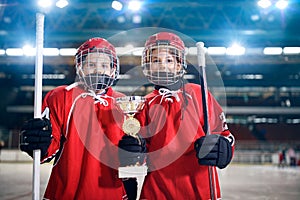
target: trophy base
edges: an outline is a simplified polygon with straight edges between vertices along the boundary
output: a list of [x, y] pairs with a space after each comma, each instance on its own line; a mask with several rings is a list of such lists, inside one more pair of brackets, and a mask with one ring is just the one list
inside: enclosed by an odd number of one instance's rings
[[147, 166], [129, 166], [125, 167], [119, 167], [118, 170], [118, 174], [119, 178], [134, 178], [140, 176], [146, 176], [147, 174], [147, 168], [148, 170]]

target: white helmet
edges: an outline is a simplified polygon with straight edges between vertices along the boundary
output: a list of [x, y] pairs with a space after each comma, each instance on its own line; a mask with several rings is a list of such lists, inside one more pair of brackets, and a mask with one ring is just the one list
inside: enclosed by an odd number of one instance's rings
[[171, 85], [179, 81], [180, 78], [184, 75], [186, 67], [185, 47], [183, 41], [176, 35], [172, 33], [166, 32], [160, 32], [149, 37], [145, 44], [145, 46], [142, 57], [142, 62], [143, 72], [150, 82], [156, 85], [166, 86]]

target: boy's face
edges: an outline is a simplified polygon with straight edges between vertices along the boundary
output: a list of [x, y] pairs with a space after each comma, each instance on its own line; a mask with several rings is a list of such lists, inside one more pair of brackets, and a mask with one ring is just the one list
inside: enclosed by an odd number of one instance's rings
[[168, 48], [165, 48], [159, 47], [152, 50], [150, 62], [150, 70], [158, 72], [163, 72], [172, 73], [176, 74], [181, 68], [181, 64], [177, 61], [176, 56], [176, 55], [171, 53]]
[[84, 63], [83, 61], [82, 71], [84, 75], [85, 76], [89, 74], [104, 74], [110, 76], [114, 75], [115, 69], [111, 67], [111, 61], [110, 56], [104, 53], [94, 52], [96, 53], [89, 53], [85, 59]]

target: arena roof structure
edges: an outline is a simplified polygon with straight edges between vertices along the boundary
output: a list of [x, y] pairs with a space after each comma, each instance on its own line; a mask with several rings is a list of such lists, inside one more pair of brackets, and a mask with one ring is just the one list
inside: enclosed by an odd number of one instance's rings
[[[175, 30], [190, 36], [196, 41], [201, 40], [205, 41], [208, 46], [227, 46], [234, 40], [238, 40], [245, 45], [254, 47], [275, 46], [300, 46], [300, 32], [298, 27], [300, 18], [300, 3], [296, 0], [288, 0], [288, 7], [284, 10], [278, 9], [274, 6], [276, 1], [272, 1], [273, 5], [266, 9], [259, 7], [256, 0], [242, 0], [230, 1], [206, 0], [202, 1], [192, 0], [183, 0], [179, 1], [165, 0], [141, 0], [142, 6], [139, 11], [130, 11], [127, 6], [128, 0], [119, 1], [124, 4], [122, 11], [112, 9], [112, 0], [69, 0], [69, 5], [61, 9], [54, 7], [44, 11], [46, 15], [45, 26], [45, 46], [63, 46], [76, 47], [88, 38], [96, 36], [108, 37], [119, 32], [140, 27], [162, 27]], [[18, 46], [22, 42], [28, 40], [34, 41], [35, 35], [35, 13], [42, 10], [37, 7], [37, 1], [29, 0], [2, 0], [0, 6], [0, 18], [1, 20], [0, 31], [1, 38], [0, 43], [0, 48]]]

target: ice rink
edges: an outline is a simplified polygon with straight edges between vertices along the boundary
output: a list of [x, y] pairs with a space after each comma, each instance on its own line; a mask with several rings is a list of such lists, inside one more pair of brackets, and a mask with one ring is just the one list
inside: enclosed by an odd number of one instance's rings
[[[300, 200], [300, 168], [298, 167], [290, 168], [292, 167], [278, 168], [277, 166], [265, 165], [245, 165], [232, 163], [227, 169], [219, 170], [219, 175], [221, 183], [223, 198], [225, 200]], [[2, 162], [0, 165], [0, 200], [27, 200], [32, 198], [32, 163], [14, 163]], [[43, 164], [41, 167], [41, 195], [43, 194], [49, 175], [51, 168], [51, 164]]]

